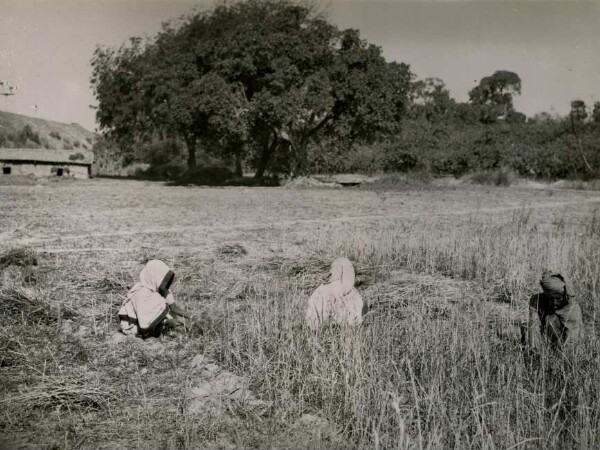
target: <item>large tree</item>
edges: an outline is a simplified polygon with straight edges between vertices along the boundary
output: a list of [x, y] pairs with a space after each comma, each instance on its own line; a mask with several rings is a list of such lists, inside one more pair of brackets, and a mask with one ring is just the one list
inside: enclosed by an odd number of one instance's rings
[[243, 157], [253, 154], [258, 176], [262, 176], [278, 153], [286, 155], [290, 172], [298, 174], [308, 171], [307, 146], [331, 135], [351, 141], [372, 138], [395, 131], [404, 108], [410, 76], [408, 66], [384, 61], [379, 48], [361, 40], [355, 30], [340, 31], [306, 5], [284, 0], [249, 0], [235, 3], [225, 3], [210, 11], [192, 14], [178, 22], [167, 24], [155, 38], [147, 42], [135, 38], [118, 49], [98, 48], [92, 61], [93, 71], [92, 81], [98, 103], [97, 119], [101, 128], [117, 139], [128, 143], [158, 134], [178, 137], [187, 144], [189, 166], [194, 167], [196, 150], [199, 146], [235, 158], [238, 168]]
[[412, 83], [411, 88], [411, 98], [412, 102], [411, 109], [411, 115], [415, 118], [423, 117], [430, 122], [437, 122], [452, 115], [456, 107], [456, 102], [450, 97], [450, 93], [442, 79], [433, 77], [418, 80]]
[[514, 112], [513, 97], [521, 93], [521, 80], [517, 73], [504, 70], [500, 70], [489, 76], [482, 78], [477, 86], [472, 89], [469, 93], [469, 98], [471, 103], [480, 109], [481, 120], [484, 122], [495, 122], [498, 117], [502, 116], [506, 117]]

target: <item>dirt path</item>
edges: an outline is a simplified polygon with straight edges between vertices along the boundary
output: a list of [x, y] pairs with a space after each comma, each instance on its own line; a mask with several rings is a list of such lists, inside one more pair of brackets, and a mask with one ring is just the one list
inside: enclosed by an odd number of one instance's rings
[[[87, 240], [97, 238], [121, 237], [156, 234], [172, 234], [195, 232], [205, 232], [216, 231], [220, 232], [249, 230], [265, 228], [278, 228], [307, 225], [354, 222], [368, 222], [429, 217], [452, 216], [462, 216], [472, 214], [492, 214], [520, 210], [533, 210], [600, 203], [600, 196], [577, 200], [537, 203], [531, 206], [515, 205], [506, 206], [462, 208], [450, 210], [412, 213], [408, 211], [392, 214], [375, 214], [352, 216], [341, 216], [329, 218], [321, 218], [286, 220], [268, 223], [247, 222], [230, 225], [207, 225], [171, 227], [167, 228], [152, 228], [140, 230], [121, 230], [105, 233], [91, 233], [79, 235], [61, 235], [12, 239], [12, 244], [21, 245], [41, 245], [69, 241]], [[75, 248], [46, 248], [42, 250], [47, 253], [73, 253], [96, 252], [124, 252], [130, 249], [121, 247], [90, 247]], [[168, 246], [164, 249], [195, 249], [191, 246]]]

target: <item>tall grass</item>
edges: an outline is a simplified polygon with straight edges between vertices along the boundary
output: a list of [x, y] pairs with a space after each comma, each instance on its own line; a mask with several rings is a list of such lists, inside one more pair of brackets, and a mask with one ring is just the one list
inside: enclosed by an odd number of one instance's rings
[[[249, 291], [247, 312], [226, 324], [221, 335], [223, 363], [251, 376], [256, 390], [273, 401], [291, 417], [311, 410], [334, 420], [353, 445], [360, 447], [415, 448], [541, 448], [598, 447], [600, 441], [600, 345], [594, 336], [600, 280], [599, 250], [600, 234], [593, 224], [582, 230], [556, 226], [540, 232], [524, 209], [498, 223], [468, 219], [460, 223], [423, 222], [389, 226], [375, 233], [355, 231], [350, 239], [343, 239], [344, 233], [324, 231], [312, 240], [313, 251], [330, 260], [337, 254], [348, 254], [356, 263], [380, 268], [380, 274], [393, 267], [475, 281], [483, 289], [456, 290], [453, 300], [456, 306], [442, 314], [434, 308], [423, 307], [437, 300], [430, 290], [415, 291], [400, 315], [383, 312], [373, 314], [362, 329], [325, 329], [315, 335], [300, 325], [306, 294], [301, 278], [267, 284], [257, 283]], [[528, 296], [533, 293], [543, 266], [557, 267], [573, 279], [578, 299], [584, 308], [589, 336], [579, 347], [562, 352], [546, 349], [540, 355], [521, 348], [518, 337], [498, 336], [492, 323], [504, 319], [492, 305], [496, 299], [493, 287], [502, 288], [508, 318], [510, 310], [525, 312]]]

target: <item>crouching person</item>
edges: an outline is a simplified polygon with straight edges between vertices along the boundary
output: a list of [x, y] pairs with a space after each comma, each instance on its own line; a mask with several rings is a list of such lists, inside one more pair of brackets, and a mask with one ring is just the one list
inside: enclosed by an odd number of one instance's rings
[[529, 307], [529, 323], [528, 336], [530, 347], [539, 348], [544, 340], [552, 346], [560, 347], [564, 344], [571, 344], [582, 338], [584, 333], [581, 308], [573, 299], [573, 293], [562, 275], [545, 269], [540, 282], [542, 293], [535, 294], [530, 298]]
[[319, 286], [308, 300], [308, 306], [306, 312], [306, 319], [310, 328], [317, 329], [321, 324], [329, 322], [340, 324], [361, 324], [366, 309], [360, 293], [354, 288], [355, 272], [351, 262], [346, 258], [338, 258], [332, 264], [329, 282]]
[[120, 329], [125, 335], [138, 335], [142, 337], [157, 336], [163, 332], [166, 324], [175, 325], [179, 322], [174, 320], [171, 314], [182, 317], [191, 318], [189, 314], [177, 304], [169, 289], [174, 279], [174, 274], [165, 263], [159, 260], [150, 260], [140, 274], [139, 281], [132, 287], [119, 311]]

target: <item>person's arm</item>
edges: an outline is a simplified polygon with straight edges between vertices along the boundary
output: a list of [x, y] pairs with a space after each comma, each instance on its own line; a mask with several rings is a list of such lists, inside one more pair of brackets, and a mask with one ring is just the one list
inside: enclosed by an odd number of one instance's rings
[[529, 307], [528, 341], [529, 346], [532, 348], [538, 348], [542, 345], [541, 326], [541, 321], [538, 308], [539, 294], [535, 294], [530, 298]]
[[193, 318], [192, 317], [192, 314], [186, 311], [185, 309], [175, 302], [174, 302], [169, 305], [169, 311], [175, 315], [189, 319]]
[[581, 308], [577, 303], [569, 303], [566, 307], [556, 312], [565, 328], [566, 334], [566, 343], [571, 343], [575, 342], [584, 336], [584, 332]]

